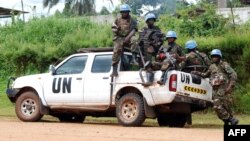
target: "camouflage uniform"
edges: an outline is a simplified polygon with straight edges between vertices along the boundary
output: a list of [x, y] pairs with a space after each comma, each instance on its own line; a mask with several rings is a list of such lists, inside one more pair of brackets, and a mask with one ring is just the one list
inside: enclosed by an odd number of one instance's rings
[[233, 118], [231, 107], [232, 105], [232, 96], [231, 92], [226, 92], [225, 90], [230, 82], [231, 84], [232, 82], [232, 86], [234, 86], [236, 82], [237, 78], [237, 74], [236, 73], [227, 62], [221, 61], [218, 64], [216, 63], [211, 64], [208, 70], [204, 73], [197, 73], [204, 77], [210, 76], [210, 83], [213, 87], [213, 108], [216, 112], [218, 117], [225, 122], [226, 121]]
[[124, 19], [122, 17], [118, 17], [115, 21], [112, 27], [113, 28], [114, 26], [117, 27], [117, 31], [115, 33], [114, 31], [113, 43], [114, 41], [114, 46], [112, 60], [112, 64], [113, 66], [117, 64], [118, 64], [119, 61], [121, 57], [123, 50], [124, 47], [127, 47], [131, 49], [131, 52], [135, 51], [136, 44], [136, 40], [135, 36], [133, 36], [128, 44], [124, 44], [124, 39], [125, 41], [126, 36], [128, 36], [132, 30], [137, 30], [137, 24], [136, 20], [134, 20], [130, 15], [128, 18]]
[[139, 45], [141, 49], [144, 59], [145, 62], [149, 61], [151, 62], [153, 61], [155, 56], [163, 42], [162, 37], [163, 33], [162, 35], [160, 28], [156, 26], [151, 27], [153, 28], [144, 27], [140, 33], [139, 41]]
[[186, 55], [186, 61], [181, 64], [182, 68], [184, 68], [183, 71], [186, 72], [197, 71], [201, 72], [205, 72], [208, 68], [210, 66], [211, 62], [205, 53], [199, 52], [195, 50], [196, 51], [192, 51], [187, 54]]
[[[185, 54], [182, 48], [182, 46], [181, 48], [178, 44], [174, 43], [171, 43], [166, 46], [163, 46], [160, 50], [160, 52], [172, 54], [176, 54], [180, 56], [185, 56]], [[162, 69], [162, 71], [166, 71], [168, 69], [169, 65], [169, 61], [166, 59], [164, 59], [162, 63], [161, 71]], [[179, 65], [181, 62], [177, 60], [176, 62], [176, 66], [174, 67], [178, 67], [175, 69], [179, 69]]]

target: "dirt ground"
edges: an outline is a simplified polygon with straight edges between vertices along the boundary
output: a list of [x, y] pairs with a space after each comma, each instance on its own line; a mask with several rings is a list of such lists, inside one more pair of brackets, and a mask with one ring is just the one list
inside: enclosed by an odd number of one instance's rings
[[123, 127], [117, 124], [95, 123], [84, 123], [80, 124], [76, 123], [61, 123], [57, 121], [43, 121], [32, 123], [22, 122], [17, 119], [11, 119], [7, 118], [3, 119], [1, 117], [0, 122], [0, 141], [223, 141], [223, 129], [214, 129], [192, 128], [193, 127], [185, 128], [177, 128], [142, 126], [144, 127]]

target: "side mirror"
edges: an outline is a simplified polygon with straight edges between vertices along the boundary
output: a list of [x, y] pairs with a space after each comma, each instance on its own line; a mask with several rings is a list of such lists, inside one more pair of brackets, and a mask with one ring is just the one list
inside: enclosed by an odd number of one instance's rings
[[53, 76], [55, 73], [55, 67], [52, 65], [50, 65], [49, 68], [49, 70]]

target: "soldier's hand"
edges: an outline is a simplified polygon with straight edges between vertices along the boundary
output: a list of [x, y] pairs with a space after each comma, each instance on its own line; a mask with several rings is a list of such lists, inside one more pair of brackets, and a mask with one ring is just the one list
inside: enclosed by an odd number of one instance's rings
[[232, 88], [233, 87], [229, 86], [225, 89], [225, 93], [228, 94], [232, 92]]
[[131, 41], [130, 40], [127, 36], [124, 40], [124, 43], [127, 44]]
[[177, 60], [179, 59], [179, 55], [177, 54], [171, 54], [171, 56]]
[[231, 81], [227, 84], [227, 88], [225, 89], [225, 93], [228, 94], [232, 92], [233, 85], [233, 81]]

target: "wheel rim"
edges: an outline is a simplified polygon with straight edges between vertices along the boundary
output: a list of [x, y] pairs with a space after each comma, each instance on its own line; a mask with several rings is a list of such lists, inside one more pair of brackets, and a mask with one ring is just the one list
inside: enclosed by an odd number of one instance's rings
[[32, 115], [36, 110], [36, 102], [32, 99], [26, 99], [22, 102], [21, 106], [21, 110], [22, 114], [24, 114], [26, 116], [32, 116]]
[[127, 120], [130, 121], [136, 118], [137, 114], [137, 109], [138, 109], [136, 104], [135, 101], [129, 100], [127, 101], [125, 101], [122, 105], [122, 111], [121, 109], [122, 113], [122, 117]]

